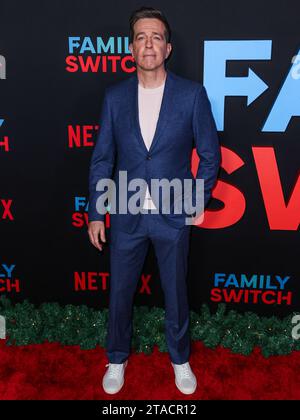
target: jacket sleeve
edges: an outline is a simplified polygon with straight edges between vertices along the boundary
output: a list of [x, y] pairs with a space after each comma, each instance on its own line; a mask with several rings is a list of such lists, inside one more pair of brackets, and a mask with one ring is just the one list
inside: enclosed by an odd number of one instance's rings
[[[196, 176], [199, 179], [204, 179], [204, 209], [206, 206], [211, 196], [211, 192], [217, 178], [218, 173], [221, 160], [221, 154], [219, 141], [215, 121], [211, 110], [211, 106], [205, 87], [201, 85], [196, 95], [193, 113], [193, 129], [195, 146], [200, 160]], [[196, 191], [194, 189], [193, 201], [193, 205], [195, 205], [195, 195]]]
[[109, 101], [108, 89], [106, 88], [102, 105], [99, 133], [96, 142], [91, 159], [89, 173], [89, 196], [88, 217], [89, 221], [104, 221], [106, 215], [98, 214], [96, 207], [96, 203], [98, 198], [102, 193], [96, 190], [97, 183], [100, 179], [107, 178], [111, 179], [115, 159], [116, 149], [113, 131], [113, 124], [111, 111]]

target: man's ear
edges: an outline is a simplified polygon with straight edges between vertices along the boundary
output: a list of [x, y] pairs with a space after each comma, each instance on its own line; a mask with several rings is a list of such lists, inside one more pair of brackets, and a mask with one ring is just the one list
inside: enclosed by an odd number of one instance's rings
[[133, 53], [133, 46], [131, 42], [129, 45], [130, 46], [128, 46], [131, 53], [132, 55]]
[[172, 49], [172, 47], [171, 43], [168, 43], [167, 46], [167, 57], [165, 58], [168, 58], [171, 53]]

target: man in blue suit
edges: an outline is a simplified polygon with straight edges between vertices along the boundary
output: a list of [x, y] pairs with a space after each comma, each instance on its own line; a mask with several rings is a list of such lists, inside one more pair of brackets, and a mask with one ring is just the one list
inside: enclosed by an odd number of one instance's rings
[[[195, 180], [191, 171], [191, 156], [194, 145], [200, 158], [196, 179], [204, 179], [204, 208], [208, 202], [217, 177], [220, 164], [220, 147], [215, 123], [205, 88], [199, 83], [181, 77], [166, 69], [165, 62], [171, 52], [170, 27], [164, 15], [157, 9], [143, 7], [131, 14], [130, 23], [130, 43], [129, 47], [136, 64], [136, 73], [127, 79], [106, 88], [102, 109], [100, 131], [91, 160], [89, 180], [90, 197], [88, 234], [93, 245], [101, 251], [105, 240], [104, 212], [99, 211], [98, 203], [104, 193], [96, 186], [99, 180], [112, 179], [116, 184], [117, 197], [125, 193], [118, 178], [122, 170], [127, 174], [127, 183], [138, 178], [146, 182], [139, 212], [112, 212], [110, 234], [110, 297], [107, 342], [106, 349], [109, 362], [102, 383], [106, 393], [114, 394], [122, 388], [124, 381], [124, 372], [128, 362], [132, 332], [132, 308], [134, 295], [150, 242], [154, 245], [165, 301], [165, 333], [171, 362], [174, 369], [176, 386], [182, 393], [191, 394], [196, 390], [197, 382], [189, 363], [190, 348], [189, 325], [189, 311], [186, 286], [187, 263], [191, 225], [186, 224], [187, 216], [196, 213], [184, 210], [180, 213], [173, 211], [178, 197], [173, 191], [170, 196], [171, 211], [167, 214], [162, 210], [164, 199], [161, 193], [154, 192], [150, 185], [152, 179], [181, 180], [193, 180], [192, 205], [196, 204], [196, 191]], [[133, 198], [133, 191], [127, 191], [126, 199]], [[115, 208], [119, 208], [118, 198]]]

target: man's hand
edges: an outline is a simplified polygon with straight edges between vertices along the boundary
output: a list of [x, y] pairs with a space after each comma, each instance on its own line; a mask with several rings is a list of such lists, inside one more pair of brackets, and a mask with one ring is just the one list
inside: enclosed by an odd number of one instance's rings
[[90, 221], [88, 225], [88, 234], [91, 242], [95, 247], [101, 251], [102, 251], [103, 243], [102, 245], [99, 241], [99, 235], [102, 242], [106, 242], [105, 233], [105, 223], [102, 221]]

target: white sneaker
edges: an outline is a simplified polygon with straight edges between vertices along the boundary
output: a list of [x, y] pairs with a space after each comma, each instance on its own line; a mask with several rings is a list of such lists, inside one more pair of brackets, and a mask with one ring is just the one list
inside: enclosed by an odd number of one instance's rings
[[183, 364], [175, 364], [171, 362], [172, 365], [174, 369], [175, 375], [175, 383], [177, 387], [182, 393], [187, 394], [191, 394], [195, 392], [197, 385], [197, 381], [196, 377], [192, 371], [189, 362], [187, 362]]
[[109, 394], [114, 394], [118, 392], [122, 387], [124, 383], [124, 375], [125, 369], [128, 363], [127, 359], [124, 363], [118, 364], [110, 363], [106, 364], [106, 367], [108, 367], [107, 371], [103, 377], [102, 384], [104, 391]]

